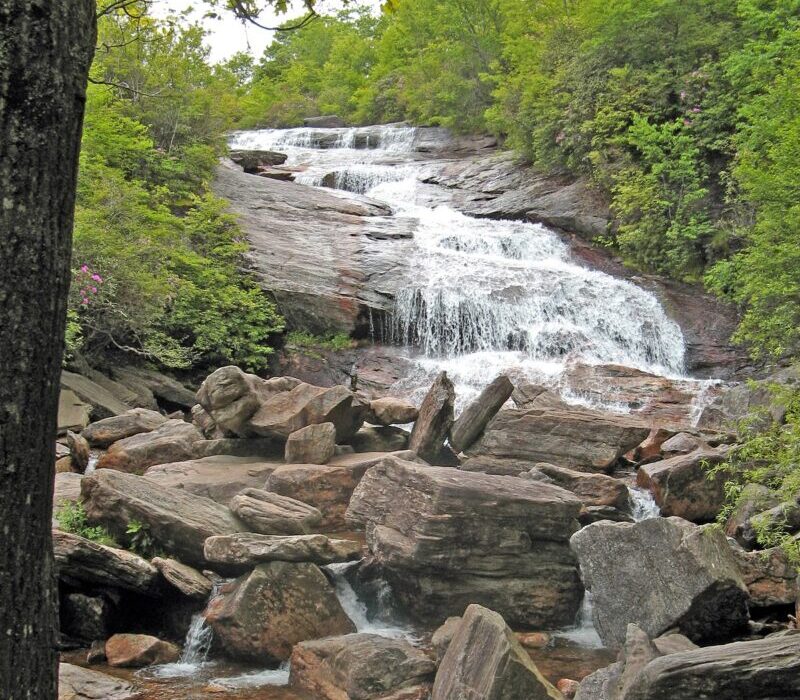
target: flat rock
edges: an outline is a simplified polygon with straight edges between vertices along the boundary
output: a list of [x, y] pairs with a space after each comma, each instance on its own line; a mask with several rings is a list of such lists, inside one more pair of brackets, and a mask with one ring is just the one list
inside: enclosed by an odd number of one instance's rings
[[638, 445], [648, 436], [650, 429], [641, 420], [629, 415], [618, 415], [571, 407], [560, 410], [544, 409], [502, 409], [486, 428], [482, 438], [466, 451], [467, 456], [499, 460], [526, 461], [532, 464], [543, 462], [586, 471], [605, 471], [611, 468], [621, 456]]
[[160, 401], [168, 406], [170, 411], [177, 407], [188, 411], [195, 403], [195, 392], [173, 378], [161, 372], [144, 367], [130, 366], [116, 366], [111, 368], [111, 374], [115, 380], [139, 392], [145, 391], [150, 393]]
[[[322, 513], [322, 520], [318, 526], [326, 531], [346, 528], [345, 514], [353, 492], [366, 471], [386, 457], [388, 453], [358, 453], [347, 455], [339, 455], [331, 459], [327, 465], [286, 465], [277, 468], [267, 479], [266, 490], [295, 499], [315, 507]], [[417, 459], [416, 454], [409, 451], [395, 454], [405, 459]]]
[[147, 595], [158, 595], [157, 585], [158, 573], [155, 567], [146, 560], [129, 551], [105, 546], [74, 534], [55, 530], [52, 534], [55, 559], [60, 578], [74, 585], [88, 584], [98, 586], [107, 586], [128, 590]]
[[108, 664], [113, 667], [132, 667], [137, 668], [157, 664], [173, 663], [180, 658], [180, 651], [177, 646], [149, 635], [137, 634], [115, 634], [106, 641], [105, 651]]
[[404, 640], [390, 639], [373, 634], [361, 633], [304, 642], [296, 645], [292, 651], [290, 685], [310, 693], [319, 700], [371, 700], [405, 688], [412, 688], [431, 680], [435, 670], [434, 664], [428, 656]]
[[223, 564], [229, 569], [248, 570], [259, 564], [271, 561], [306, 562], [322, 565], [353, 560], [361, 557], [361, 545], [351, 540], [332, 539], [320, 534], [284, 536], [249, 533], [237, 533], [232, 535], [216, 536], [206, 540], [204, 550], [206, 559], [213, 564]]
[[725, 502], [725, 493], [724, 486], [729, 476], [723, 473], [717, 473], [710, 478], [709, 468], [724, 461], [728, 447], [710, 448], [706, 446], [691, 452], [641, 466], [637, 472], [637, 485], [651, 491], [664, 516], [677, 516], [695, 522], [709, 522], [714, 520]]
[[387, 577], [399, 602], [414, 616], [433, 623], [461, 613], [470, 601], [492, 606], [514, 624], [536, 628], [572, 624], [582, 595], [575, 559], [568, 546], [569, 537], [578, 527], [577, 518], [582, 503], [571, 493], [552, 485], [509, 477], [499, 477], [413, 463], [389, 456], [367, 472], [353, 495], [346, 517], [350, 523], [366, 526], [368, 547]]
[[717, 700], [789, 700], [800, 696], [800, 632], [794, 631], [757, 640], [721, 645], [666, 655], [651, 661], [636, 677], [621, 700], [692, 700], [705, 697]]
[[698, 527], [678, 517], [649, 519], [636, 523], [614, 523], [603, 521], [588, 526], [571, 537], [571, 544], [579, 559], [584, 585], [592, 593], [594, 625], [606, 645], [613, 648], [624, 644], [627, 624], [634, 623], [652, 638], [675, 627], [695, 642], [728, 638], [747, 624], [747, 590], [728, 542], [720, 530], [711, 526]]
[[430, 700], [461, 700], [467, 698], [478, 700], [559, 700], [564, 696], [545, 679], [500, 615], [481, 606], [472, 604], [468, 606], [439, 667]]
[[174, 559], [155, 557], [150, 561], [159, 571], [165, 580], [182, 594], [192, 599], [205, 600], [212, 593], [213, 583], [201, 573], [195, 569]]
[[178, 419], [173, 419], [165, 422], [153, 431], [142, 433], [114, 442], [98, 460], [97, 469], [114, 469], [131, 473], [141, 474], [154, 465], [187, 460], [194, 457], [194, 444], [204, 438], [195, 426]]
[[207, 498], [190, 494], [184, 490], [164, 487], [146, 478], [111, 470], [101, 469], [84, 478], [81, 485], [85, 509], [90, 521], [106, 525], [114, 533], [123, 537], [130, 521], [142, 522], [159, 546], [182, 561], [191, 564], [203, 564], [203, 546], [206, 539], [214, 535], [230, 534], [245, 529], [229, 509]]
[[454, 422], [450, 431], [450, 443], [456, 453], [460, 452], [471, 446], [482, 434], [486, 426], [510, 397], [514, 390], [514, 386], [508, 377], [503, 374], [496, 378], [481, 392], [477, 398], [466, 407]]
[[81, 433], [91, 446], [105, 448], [117, 441], [142, 433], [149, 432], [157, 428], [167, 421], [167, 418], [158, 412], [142, 408], [135, 408], [117, 416], [113, 416], [90, 424]]
[[298, 500], [260, 489], [249, 488], [242, 491], [232, 498], [229, 507], [248, 527], [251, 532], [267, 535], [301, 535], [310, 533], [323, 521], [322, 513], [316, 508]]
[[291, 433], [287, 439], [285, 451], [285, 459], [286, 463], [318, 464], [325, 464], [334, 456], [336, 445], [336, 428], [333, 423], [328, 422], [306, 426]]
[[415, 405], [404, 399], [389, 396], [373, 400], [369, 404], [369, 412], [366, 418], [366, 422], [379, 426], [404, 425], [415, 421], [419, 415], [419, 411]]
[[273, 561], [256, 567], [252, 572], [223, 587], [219, 595], [210, 602], [206, 610], [206, 618], [224, 652], [230, 657], [263, 662], [268, 659], [283, 661], [289, 659], [293, 646], [303, 641], [355, 632], [354, 625], [343, 611], [333, 588], [319, 568], [313, 564]]
[[527, 474], [527, 478], [540, 479], [550, 482], [573, 493], [587, 506], [609, 506], [622, 511], [629, 511], [629, 492], [625, 482], [603, 474], [598, 474], [581, 472], [548, 464], [540, 463]]
[[162, 486], [184, 490], [188, 493], [206, 497], [225, 505], [238, 493], [245, 489], [262, 487], [268, 476], [281, 464], [276, 461], [266, 461], [260, 458], [220, 455], [179, 462], [158, 465], [148, 468], [146, 475], [147, 479]]
[[409, 450], [416, 452], [421, 458], [430, 463], [435, 463], [440, 453], [453, 422], [455, 398], [455, 390], [453, 384], [447, 376], [446, 372], [441, 372], [437, 377], [425, 397], [419, 410], [419, 414], [412, 430], [409, 440]]
[[57, 427], [58, 433], [62, 433], [68, 430], [82, 430], [91, 420], [92, 406], [79, 398], [76, 393], [68, 389], [62, 387], [59, 396]]
[[132, 700], [138, 693], [133, 685], [125, 680], [89, 669], [62, 662], [59, 666], [59, 681], [58, 700]]
[[61, 377], [61, 389], [71, 391], [78, 399], [91, 406], [91, 418], [96, 420], [127, 412], [132, 406], [125, 403], [117, 398], [113, 393], [103, 386], [82, 375], [62, 370]]

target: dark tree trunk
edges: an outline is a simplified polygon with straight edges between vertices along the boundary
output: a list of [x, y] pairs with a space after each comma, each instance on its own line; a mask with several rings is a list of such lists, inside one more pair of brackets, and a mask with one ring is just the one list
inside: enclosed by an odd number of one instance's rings
[[67, 294], [70, 275], [70, 254], [77, 167], [87, 76], [95, 41], [95, 0], [0, 0], [0, 699], [5, 700], [49, 700], [57, 695], [57, 603], [51, 539], [52, 495], [54, 472], [54, 445]]

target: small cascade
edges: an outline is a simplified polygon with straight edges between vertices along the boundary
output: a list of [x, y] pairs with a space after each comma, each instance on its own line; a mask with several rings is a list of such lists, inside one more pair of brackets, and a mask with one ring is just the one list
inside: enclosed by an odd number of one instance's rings
[[592, 596], [590, 592], [586, 590], [575, 626], [564, 631], [557, 633], [557, 638], [568, 641], [580, 647], [597, 649], [604, 647], [603, 643], [598, 634], [594, 626], [592, 612], [593, 608], [592, 601]]
[[[415, 635], [409, 630], [378, 619], [371, 620], [368, 613], [367, 607], [357, 594], [348, 580], [346, 575], [349, 570], [358, 565], [358, 562], [334, 563], [323, 567], [330, 574], [333, 581], [337, 597], [343, 610], [356, 627], [357, 632], [369, 633], [391, 638], [402, 638], [412, 642], [416, 641]], [[390, 593], [387, 588], [386, 595]]]
[[271, 669], [256, 671], [235, 676], [212, 678], [209, 685], [218, 686], [230, 690], [236, 690], [266, 686], [285, 686], [289, 684], [290, 667], [289, 662], [285, 662], [280, 665], [278, 669]]
[[638, 522], [658, 517], [660, 516], [660, 509], [655, 500], [652, 494], [649, 490], [633, 486], [629, 486], [629, 497], [631, 504], [631, 510], [634, 521]]

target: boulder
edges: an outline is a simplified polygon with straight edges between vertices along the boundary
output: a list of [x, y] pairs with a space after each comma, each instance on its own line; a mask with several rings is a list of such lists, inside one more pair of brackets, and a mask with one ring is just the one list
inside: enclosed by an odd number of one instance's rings
[[694, 641], [712, 641], [728, 637], [747, 625], [747, 591], [734, 556], [722, 532], [713, 526], [697, 527], [679, 517], [649, 519], [636, 523], [615, 523], [604, 521], [592, 524], [572, 536], [571, 544], [578, 557], [585, 586], [592, 594], [594, 624], [603, 642], [611, 648], [623, 645], [628, 623], [634, 623], [650, 636], [655, 637], [674, 627]]
[[749, 521], [756, 532], [784, 532], [788, 534], [800, 532], [800, 494], [796, 500], [786, 501], [764, 511], [752, 516]]
[[137, 521], [145, 527], [160, 548], [189, 564], [203, 564], [203, 546], [206, 539], [214, 535], [229, 534], [246, 529], [229, 509], [207, 498], [190, 494], [184, 490], [163, 487], [147, 478], [110, 470], [103, 469], [83, 478], [81, 486], [85, 509], [90, 522], [105, 524], [114, 534], [123, 537], [130, 522]]
[[338, 637], [302, 642], [294, 647], [291, 657], [290, 685], [309, 693], [318, 700], [371, 700], [384, 697], [393, 691], [418, 686], [431, 680], [435, 670], [434, 664], [428, 656], [404, 640], [390, 639], [373, 634], [351, 634]]
[[661, 458], [661, 448], [664, 443], [674, 435], [674, 431], [660, 427], [652, 428], [647, 438], [638, 446], [633, 451], [630, 455], [631, 461], [641, 463], [657, 460]]
[[57, 515], [59, 510], [67, 504], [75, 504], [80, 498], [81, 481], [84, 475], [72, 472], [56, 473], [55, 480], [53, 498], [53, 506], [54, 514]]
[[361, 545], [353, 540], [332, 539], [320, 534], [280, 536], [249, 533], [237, 533], [230, 535], [210, 537], [204, 547], [205, 557], [210, 563], [224, 565], [226, 571], [231, 570], [243, 571], [251, 569], [259, 564], [271, 561], [306, 562], [322, 565], [353, 560], [361, 558]]
[[617, 690], [618, 684], [622, 673], [624, 669], [624, 664], [620, 662], [616, 662], [606, 667], [598, 670], [585, 677], [581, 682], [578, 690], [573, 700], [619, 700]]
[[247, 526], [251, 532], [267, 535], [299, 535], [311, 533], [322, 522], [322, 513], [316, 508], [297, 500], [264, 490], [249, 488], [242, 491], [231, 500], [229, 507]]
[[380, 427], [364, 426], [349, 440], [355, 452], [393, 452], [408, 449], [410, 433], [396, 426]]
[[97, 469], [114, 469], [130, 473], [141, 474], [154, 465], [187, 460], [194, 457], [193, 445], [198, 441], [203, 440], [203, 436], [193, 425], [174, 418], [165, 422], [153, 431], [142, 433], [114, 442], [98, 460]]
[[133, 407], [118, 399], [116, 395], [103, 386], [82, 375], [62, 370], [61, 377], [61, 389], [69, 391], [81, 401], [91, 406], [91, 419], [96, 420], [124, 413]]
[[559, 700], [564, 696], [544, 678], [500, 615], [479, 605], [472, 604], [467, 607], [462, 620], [450, 643], [437, 672], [430, 700], [462, 700], [466, 698], [477, 700]]
[[450, 443], [456, 453], [463, 451], [472, 445], [481, 435], [489, 422], [506, 402], [514, 391], [514, 386], [508, 377], [504, 375], [500, 375], [491, 382], [462, 412], [454, 422], [450, 431]]
[[541, 463], [536, 465], [526, 476], [531, 479], [548, 481], [575, 494], [586, 506], [609, 506], [622, 511], [629, 510], [629, 491], [624, 481], [602, 474], [596, 474], [581, 472], [548, 464]]
[[219, 595], [212, 599], [206, 610], [206, 618], [224, 652], [233, 658], [263, 662], [268, 659], [282, 661], [289, 659], [293, 646], [303, 641], [355, 632], [354, 626], [342, 609], [333, 588], [319, 568], [313, 564], [273, 561], [256, 567], [252, 572], [223, 587]]
[[651, 491], [655, 500], [664, 516], [677, 516], [695, 522], [708, 522], [714, 520], [725, 502], [725, 494], [724, 485], [728, 478], [726, 474], [719, 472], [711, 476], [709, 468], [724, 461], [727, 453], [727, 448], [712, 448], [704, 447], [687, 454], [681, 454], [668, 459], [641, 466], [637, 472], [637, 485]]
[[253, 461], [271, 461], [282, 462], [286, 442], [268, 438], [220, 438], [198, 441], [194, 446], [194, 459], [200, 459], [217, 456], [236, 457], [248, 457]]
[[725, 534], [734, 539], [744, 548], [751, 549], [755, 547], [757, 542], [757, 536], [751, 521], [751, 517], [776, 506], [780, 503], [780, 498], [776, 492], [762, 485], [752, 483], [744, 486], [735, 506], [725, 525]]
[[421, 458], [430, 463], [434, 463], [438, 458], [453, 422], [455, 395], [454, 386], [447, 376], [446, 372], [440, 372], [423, 401], [409, 439], [409, 450], [416, 452]]
[[174, 559], [155, 557], [150, 561], [161, 574], [166, 581], [183, 595], [192, 599], [205, 600], [211, 594], [213, 587], [212, 582], [197, 570]]
[[75, 392], [62, 387], [59, 396], [57, 427], [57, 432], [61, 434], [68, 430], [81, 430], [90, 423], [92, 410], [92, 406], [78, 398]]
[[364, 421], [373, 425], [382, 426], [403, 425], [416, 421], [419, 414], [419, 411], [415, 405], [404, 399], [393, 397], [383, 397], [369, 402], [369, 410]]
[[786, 551], [780, 547], [775, 547], [761, 551], [748, 552], [735, 547], [733, 551], [739, 564], [743, 579], [750, 595], [750, 605], [757, 607], [769, 607], [779, 605], [791, 605], [795, 604], [798, 576], [797, 567], [789, 561]]
[[81, 433], [93, 447], [105, 448], [118, 441], [138, 434], [154, 430], [166, 422], [167, 418], [158, 412], [142, 408], [135, 408], [118, 415], [103, 419], [90, 424]]
[[207, 411], [199, 404], [195, 404], [191, 410], [191, 422], [198, 428], [205, 438], [210, 439], [222, 439], [226, 437], [227, 433], [221, 428], [217, 424]]
[[[327, 465], [286, 465], [277, 468], [267, 479], [266, 490], [301, 501], [318, 509], [323, 514], [319, 527], [324, 530], [344, 529], [346, 525], [344, 517], [353, 492], [366, 471], [386, 457], [388, 453], [358, 453], [347, 455], [340, 455], [331, 459]], [[416, 453], [408, 451], [395, 454], [405, 459], [417, 460]]]
[[266, 150], [231, 150], [228, 155], [231, 160], [241, 166], [245, 173], [252, 174], [256, 174], [263, 168], [271, 166], [281, 165], [286, 162], [288, 156], [282, 153]]
[[177, 408], [184, 410], [190, 410], [195, 403], [195, 392], [173, 378], [155, 370], [144, 367], [134, 366], [116, 366], [111, 368], [111, 373], [114, 379], [140, 394], [149, 393], [156, 398], [170, 410]]
[[109, 601], [103, 596], [91, 596], [80, 593], [68, 593], [60, 598], [59, 606], [60, 632], [73, 639], [88, 643], [97, 640], [103, 640], [107, 638], [112, 611]]
[[584, 505], [579, 516], [579, 523], [584, 526], [603, 520], [608, 520], [616, 522], [634, 522], [635, 518], [632, 515], [630, 506], [623, 510], [610, 506], [588, 506]]
[[75, 471], [80, 473], [84, 472], [88, 464], [90, 456], [90, 448], [86, 438], [71, 431], [67, 431], [65, 439]]
[[544, 483], [417, 464], [389, 456], [367, 472], [353, 495], [347, 515], [348, 522], [366, 526], [368, 548], [382, 568], [399, 603], [412, 615], [431, 624], [462, 612], [470, 601], [492, 606], [513, 624], [537, 628], [572, 624], [583, 594], [574, 557], [568, 546], [569, 537], [578, 527], [579, 500], [566, 490]]
[[85, 585], [106, 586], [128, 590], [147, 595], [158, 595], [157, 585], [158, 573], [154, 566], [144, 559], [129, 551], [106, 546], [71, 533], [54, 530], [52, 534], [54, 554], [60, 580], [78, 586]]
[[440, 664], [456, 632], [460, 626], [462, 619], [460, 616], [448, 617], [436, 630], [431, 637], [431, 645], [433, 648], [436, 660], [437, 666]]
[[478, 457], [506, 461], [523, 461], [531, 465], [541, 462], [552, 463], [564, 467], [588, 471], [608, 471], [621, 456], [638, 445], [648, 436], [650, 429], [636, 416], [612, 414], [573, 407], [560, 409], [502, 409], [488, 425], [481, 439], [464, 453], [469, 457]]
[[58, 700], [132, 700], [138, 693], [132, 684], [122, 679], [82, 667], [62, 662], [59, 666]]
[[226, 506], [232, 498], [245, 489], [262, 487], [267, 478], [281, 463], [276, 461], [266, 461], [262, 458], [219, 455], [179, 462], [157, 465], [149, 468], [145, 473], [148, 480], [165, 487], [185, 490], [187, 493], [206, 497]]
[[177, 646], [149, 635], [139, 634], [115, 634], [106, 641], [105, 651], [108, 664], [113, 667], [132, 667], [137, 668], [157, 664], [173, 663], [180, 658], [180, 651]]
[[693, 452], [701, 446], [698, 438], [690, 433], [683, 432], [674, 435], [662, 443], [661, 448], [662, 453], [668, 457], [676, 455], [687, 454]]
[[713, 698], [717, 700], [774, 700], [800, 697], [800, 631], [792, 631], [753, 641], [739, 642], [670, 654], [656, 659], [647, 664], [632, 681], [621, 700], [694, 700], [698, 698]]
[[333, 423], [321, 423], [308, 426], [292, 432], [287, 439], [285, 451], [285, 459], [286, 463], [317, 464], [325, 464], [334, 456], [336, 445], [336, 428]]

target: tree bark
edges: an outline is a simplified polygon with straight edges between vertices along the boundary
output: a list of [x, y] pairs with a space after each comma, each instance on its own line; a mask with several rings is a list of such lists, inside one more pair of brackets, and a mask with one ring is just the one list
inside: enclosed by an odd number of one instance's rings
[[0, 697], [4, 700], [48, 700], [57, 696], [57, 593], [51, 541], [52, 496], [54, 473], [54, 445], [67, 296], [70, 277], [70, 256], [77, 167], [87, 77], [95, 41], [95, 0], [0, 0], [0, 526]]

